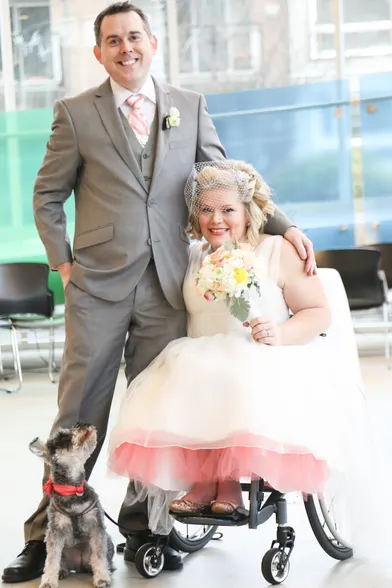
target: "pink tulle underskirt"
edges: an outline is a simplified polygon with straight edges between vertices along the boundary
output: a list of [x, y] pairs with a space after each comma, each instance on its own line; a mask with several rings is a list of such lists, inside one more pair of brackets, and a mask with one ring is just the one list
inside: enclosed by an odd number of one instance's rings
[[134, 443], [124, 442], [114, 449], [109, 459], [109, 470], [132, 479], [140, 480], [144, 485], [152, 484], [161, 486], [161, 480], [165, 480], [165, 490], [179, 490], [178, 482], [182, 484], [184, 488], [198, 482], [217, 481], [227, 479], [254, 478], [262, 478], [274, 488], [282, 492], [301, 491], [308, 493], [316, 493], [322, 491], [330, 473], [327, 462], [316, 458], [312, 453], [290, 453], [286, 447], [284, 453], [253, 446], [236, 446], [208, 449], [192, 449], [179, 446], [147, 447]]

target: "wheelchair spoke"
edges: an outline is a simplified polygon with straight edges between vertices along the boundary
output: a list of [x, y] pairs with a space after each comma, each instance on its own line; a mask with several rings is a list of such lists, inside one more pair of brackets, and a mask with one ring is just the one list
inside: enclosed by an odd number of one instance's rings
[[321, 496], [309, 495], [305, 501], [305, 507], [308, 517], [310, 523], [317, 540], [326, 553], [332, 557], [339, 560], [344, 560], [352, 557], [353, 553], [348, 539], [351, 534], [348, 532], [347, 521], [344, 516], [345, 509], [339, 508], [339, 501], [335, 495], [329, 496], [325, 494]]
[[180, 523], [176, 523], [175, 525], [176, 531], [189, 541], [197, 541], [204, 538], [209, 532], [212, 527], [204, 525], [202, 526], [191, 525]]
[[324, 497], [319, 499], [320, 508], [324, 517], [324, 523], [323, 527], [326, 525], [332, 536], [332, 541], [341, 546], [350, 547], [347, 539], [343, 538], [341, 534], [341, 529], [339, 529], [336, 514], [334, 510], [334, 505], [335, 497], [332, 497], [331, 502], [330, 508], [328, 509], [325, 498]]

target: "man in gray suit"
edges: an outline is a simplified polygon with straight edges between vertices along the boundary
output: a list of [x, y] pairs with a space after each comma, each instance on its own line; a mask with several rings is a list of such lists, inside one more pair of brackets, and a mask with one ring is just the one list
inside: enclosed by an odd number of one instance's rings
[[[52, 131], [44, 161], [35, 183], [34, 210], [38, 231], [45, 246], [50, 266], [60, 272], [65, 291], [66, 309], [66, 339], [59, 388], [59, 411], [53, 427], [69, 427], [80, 421], [91, 423], [98, 428], [98, 448], [86, 466], [89, 476], [104, 441], [116, 378], [125, 344], [126, 375], [129, 382], [149, 364], [169, 342], [186, 334], [186, 315], [182, 293], [182, 284], [188, 261], [188, 239], [184, 232], [188, 217], [183, 194], [186, 179], [194, 163], [225, 158], [225, 153], [207, 111], [204, 97], [197, 93], [158, 83], [149, 73], [157, 41], [143, 12], [127, 1], [108, 6], [97, 18], [95, 24], [95, 56], [110, 76], [101, 86], [56, 103]], [[45, 538], [47, 497], [25, 524], [26, 545], [19, 557], [4, 570], [3, 582], [30, 581], [42, 573], [45, 556]], [[125, 559], [132, 561], [136, 549], [144, 542], [148, 533], [148, 520], [145, 503], [128, 508], [125, 500], [120, 512], [119, 524], [127, 538]], [[265, 229], [268, 233], [285, 235], [307, 261], [307, 270], [312, 273], [315, 267], [311, 242], [278, 210]], [[72, 252], [67, 234], [64, 204], [73, 191], [75, 196], [76, 224]], [[166, 569], [178, 569], [182, 564], [179, 554], [167, 548], [165, 555]]]

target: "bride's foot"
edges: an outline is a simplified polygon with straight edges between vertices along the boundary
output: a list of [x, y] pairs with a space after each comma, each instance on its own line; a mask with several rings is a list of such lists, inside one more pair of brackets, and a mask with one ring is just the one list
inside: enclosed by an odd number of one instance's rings
[[191, 489], [183, 498], [174, 501], [170, 504], [169, 511], [176, 513], [204, 513], [210, 510], [211, 503], [216, 496], [217, 488], [216, 483], [196, 483]]
[[230, 515], [237, 509], [244, 506], [243, 502], [240, 482], [232, 480], [226, 480], [219, 483], [217, 497], [212, 503], [211, 508], [211, 512], [218, 514], [223, 514]]

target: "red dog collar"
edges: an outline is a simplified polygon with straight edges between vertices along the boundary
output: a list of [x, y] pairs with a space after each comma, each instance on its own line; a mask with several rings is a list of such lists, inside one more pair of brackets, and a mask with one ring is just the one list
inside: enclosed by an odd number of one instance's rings
[[68, 496], [75, 495], [79, 496], [83, 495], [85, 487], [85, 482], [84, 480], [80, 486], [54, 484], [52, 479], [50, 475], [47, 482], [43, 487], [44, 492], [50, 497], [52, 491], [53, 491], [63, 496]]

